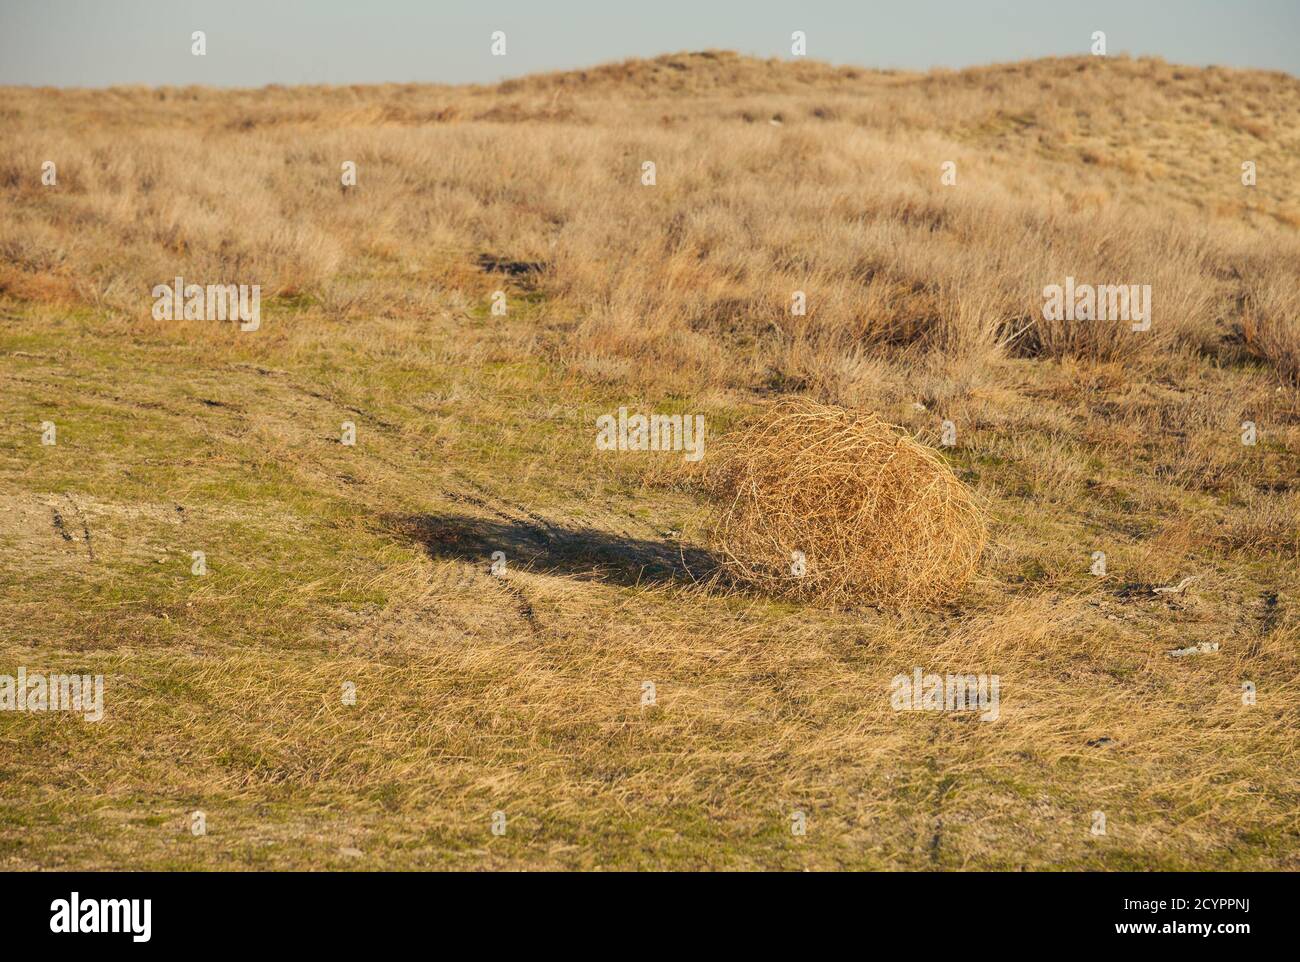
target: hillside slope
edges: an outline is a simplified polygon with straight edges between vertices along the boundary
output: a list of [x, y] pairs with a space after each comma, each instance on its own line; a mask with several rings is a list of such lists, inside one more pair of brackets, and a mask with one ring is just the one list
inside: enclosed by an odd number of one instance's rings
[[[0, 669], [104, 674], [105, 719], [0, 711], [0, 868], [1298, 868], [1300, 685], [1300, 292], [1300, 83], [1291, 76], [1114, 58], [1057, 59], [924, 75], [772, 62], [706, 51], [471, 87], [3, 90], [0, 128]], [[699, 472], [677, 454], [597, 452], [595, 418], [619, 410], [704, 414], [708, 445], [775, 396], [790, 393], [880, 414], [936, 448], [991, 512], [993, 533], [976, 584], [953, 605], [842, 612], [710, 583]], [[1003, 698], [996, 723], [962, 712], [895, 712], [890, 681], [914, 672], [998, 674]], [[175, 279], [261, 286], [261, 324], [154, 319], [152, 290]], [[1151, 285], [1152, 323], [1046, 320], [1043, 290], [1065, 282]]]

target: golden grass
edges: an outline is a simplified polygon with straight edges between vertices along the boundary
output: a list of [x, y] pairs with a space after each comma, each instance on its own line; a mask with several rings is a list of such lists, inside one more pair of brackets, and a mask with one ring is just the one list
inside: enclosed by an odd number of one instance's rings
[[[1300, 476], [1300, 394], [1294, 381], [1300, 104], [1295, 77], [1118, 58], [1069, 58], [915, 75], [708, 54], [686, 54], [481, 87], [6, 90], [0, 104], [0, 667], [105, 673], [105, 720], [0, 712], [0, 866], [7, 868], [274, 868], [1295, 869], [1300, 866], [1300, 621], [1296, 478]], [[943, 459], [989, 514], [979, 573], [950, 603], [850, 610], [696, 582], [708, 508], [678, 457], [594, 451], [594, 417], [621, 407], [707, 416], [706, 469], [738, 422], [785, 392], [881, 418], [935, 449], [945, 419], [959, 432]], [[262, 283], [264, 321], [256, 335], [220, 323], [152, 320], [149, 289], [179, 273], [198, 282]], [[1041, 287], [1070, 275], [1090, 283], [1152, 283], [1153, 329], [1043, 322]], [[890, 710], [889, 679], [917, 668], [1001, 675], [1001, 719]], [[1215, 654], [1172, 659], [1168, 650], [1218, 642]], [[342, 161], [358, 162], [358, 186], [340, 189]], [[508, 316], [487, 313], [492, 291], [508, 293]], [[658, 162], [658, 185], [640, 186], [641, 161]], [[1244, 159], [1259, 162], [1258, 186], [1239, 183]], [[194, 809], [208, 812], [208, 836], [188, 833]], [[193, 549], [207, 551], [208, 576], [189, 574]], [[510, 557], [503, 579], [487, 570], [497, 547]], [[39, 185], [45, 159], [58, 162], [58, 186]], [[44, 421], [58, 423], [58, 446], [39, 444]], [[341, 421], [357, 423], [357, 445], [339, 444]], [[808, 835], [790, 834], [793, 811], [808, 815]], [[939, 183], [943, 161], [957, 163], [957, 185]], [[790, 313], [793, 291], [808, 293], [807, 315]], [[1095, 810], [1107, 813], [1108, 835], [1090, 834]], [[489, 831], [496, 810], [510, 817], [505, 837]]]
[[[1294, 276], [1300, 250], [1293, 219], [1300, 209], [1293, 158], [1300, 155], [1300, 85], [1288, 75], [1213, 69], [1185, 72], [1155, 60], [1079, 58], [923, 75], [756, 61], [708, 52], [509, 82], [500, 88], [391, 87], [213, 90], [6, 91], [0, 176], [1, 289], [40, 299], [56, 296], [143, 320], [150, 286], [178, 274], [262, 284], [265, 296], [307, 296], [354, 311], [422, 311], [408, 280], [482, 299], [492, 288], [433, 252], [500, 255], [543, 264], [559, 332], [547, 348], [567, 363], [643, 371], [631, 379], [736, 387], [763, 376], [775, 384], [810, 384], [823, 401], [852, 403], [856, 380], [841, 365], [848, 350], [903, 348], [987, 359], [1007, 354], [1142, 361], [1180, 350], [1232, 357], [1240, 342], [1287, 377], [1295, 376]], [[1082, 282], [1153, 285], [1153, 328], [1137, 335], [1124, 323], [1054, 323], [1042, 319], [1042, 288], [1071, 274]], [[59, 160], [59, 186], [43, 188], [38, 175], [45, 159]], [[340, 190], [340, 163], [358, 164], [358, 187]], [[659, 165], [655, 188], [638, 183], [645, 159]], [[1258, 162], [1259, 184], [1242, 186], [1239, 166]], [[1251, 104], [1251, 119], [1222, 105], [1229, 94]], [[807, 315], [790, 315], [794, 291], [807, 293]], [[956, 186], [939, 184], [945, 161], [957, 164]]]
[[973, 496], [936, 453], [876, 417], [795, 398], [782, 402], [727, 439], [714, 468], [713, 495], [719, 506], [710, 536], [742, 579], [782, 594], [827, 604], [919, 605], [950, 601], [975, 572], [986, 537], [986, 522]]

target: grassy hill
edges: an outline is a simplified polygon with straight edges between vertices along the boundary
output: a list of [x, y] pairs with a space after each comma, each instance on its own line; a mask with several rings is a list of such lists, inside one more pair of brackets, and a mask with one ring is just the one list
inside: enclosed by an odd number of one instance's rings
[[[1293, 770], [1300, 720], [1300, 233], [1300, 81], [1288, 75], [1115, 58], [1054, 59], [927, 75], [758, 60], [712, 50], [469, 87], [3, 89], [0, 126], [0, 669], [104, 674], [105, 719], [0, 711], [0, 868], [1299, 868], [1300, 792]], [[955, 605], [833, 611], [710, 583], [698, 473], [679, 455], [597, 452], [595, 418], [620, 409], [705, 414], [709, 441], [787, 392], [882, 415], [938, 449], [989, 508], [993, 536], [977, 581]], [[891, 709], [890, 680], [914, 669], [1000, 676], [1000, 719]], [[174, 279], [262, 286], [262, 325], [154, 320], [150, 290]], [[1151, 327], [1043, 320], [1044, 285], [1078, 282], [1152, 285]], [[1204, 642], [1219, 650], [1181, 658], [1168, 653]], [[506, 577], [489, 573], [495, 550], [506, 552]], [[955, 425], [956, 446], [939, 447], [943, 421]]]

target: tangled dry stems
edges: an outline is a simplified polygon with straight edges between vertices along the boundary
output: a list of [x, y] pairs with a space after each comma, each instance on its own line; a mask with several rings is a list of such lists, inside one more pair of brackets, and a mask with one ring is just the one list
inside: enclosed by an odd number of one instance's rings
[[[709, 481], [718, 506], [710, 536], [735, 574], [765, 590], [824, 603], [849, 606], [867, 604], [902, 606], [940, 602], [951, 598], [974, 574], [988, 533], [983, 512], [968, 489], [936, 453], [875, 416], [793, 398], [751, 421], [723, 444], [719, 466]], [[803, 554], [805, 573], [797, 574], [796, 551]]]

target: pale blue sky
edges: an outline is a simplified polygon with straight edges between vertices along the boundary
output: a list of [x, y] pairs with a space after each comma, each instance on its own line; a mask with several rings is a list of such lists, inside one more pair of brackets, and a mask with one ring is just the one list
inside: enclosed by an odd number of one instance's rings
[[[954, 67], [1059, 54], [1087, 53], [1093, 30], [1106, 31], [1110, 53], [1157, 54], [1172, 62], [1272, 68], [1300, 74], [1300, 0], [824, 0], [640, 0], [293, 0], [0, 0], [0, 84], [94, 86], [117, 84], [255, 86], [271, 83], [486, 82], [537, 71], [587, 66], [628, 57], [719, 47], [761, 56], [788, 56], [791, 31], [807, 32], [810, 57], [840, 64], [903, 68]], [[499, 28], [508, 34], [508, 56], [490, 56], [490, 34]], [[207, 32], [207, 56], [190, 55], [193, 30]]]

